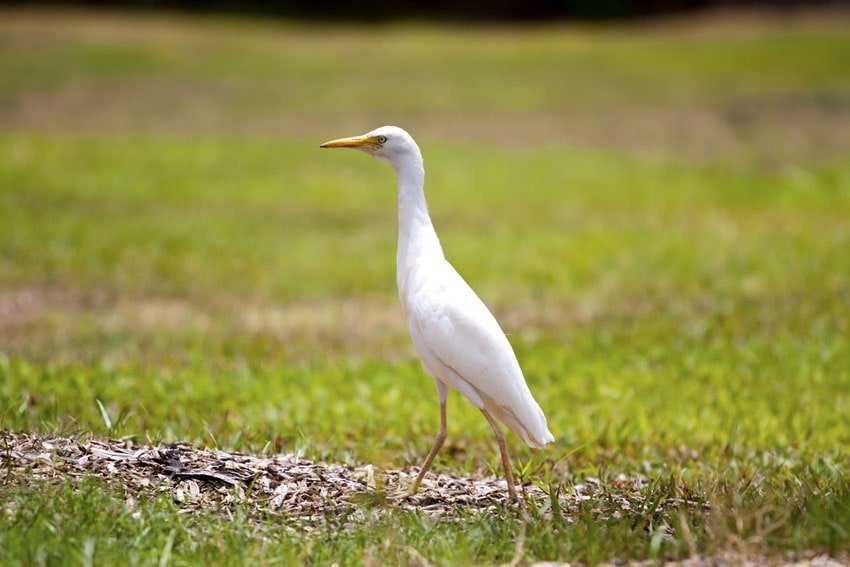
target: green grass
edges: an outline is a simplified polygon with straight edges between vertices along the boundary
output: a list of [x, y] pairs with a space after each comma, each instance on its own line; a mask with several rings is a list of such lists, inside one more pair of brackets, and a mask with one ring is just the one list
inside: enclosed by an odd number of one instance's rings
[[420, 111], [553, 111], [579, 105], [593, 109], [630, 102], [692, 102], [695, 98], [731, 100], [768, 93], [781, 96], [846, 95], [850, 84], [844, 55], [850, 46], [847, 33], [777, 26], [757, 33], [713, 37], [688, 33], [688, 26], [663, 30], [660, 37], [642, 30], [571, 29], [567, 34], [562, 27], [488, 29], [444, 28], [416, 26], [361, 28], [280, 25], [266, 29], [227, 21], [135, 16], [137, 23], [119, 18], [81, 21], [79, 14], [63, 19], [49, 20], [39, 28], [52, 32], [51, 40], [36, 46], [24, 37], [33, 25], [6, 26], [11, 40], [0, 61], [5, 92], [12, 93], [44, 86], [62, 86], [76, 80], [108, 88], [116, 82], [134, 80], [144, 83], [166, 80], [217, 85], [236, 82], [231, 110], [257, 113], [268, 109], [342, 113]]
[[[501, 318], [558, 442], [537, 455], [510, 437], [515, 456], [537, 464], [537, 480], [568, 488], [590, 475], [611, 483], [618, 473], [648, 476], [647, 501], [688, 495], [712, 505], [711, 512], [636, 510], [618, 520], [581, 513], [569, 523], [552, 510], [531, 510], [522, 559], [596, 562], [618, 558], [675, 558], [732, 551], [776, 558], [791, 553], [847, 554], [850, 411], [850, 176], [843, 137], [850, 103], [850, 34], [810, 25], [785, 27], [749, 22], [746, 34], [727, 33], [723, 19], [692, 35], [674, 27], [464, 31], [431, 27], [319, 28], [212, 20], [71, 16], [14, 12], [0, 27], [0, 120], [12, 127], [0, 137], [0, 423], [4, 429], [83, 432], [148, 440], [184, 440], [231, 449], [297, 451], [314, 458], [391, 467], [418, 465], [437, 427], [437, 397], [409, 347], [394, 288], [395, 194], [391, 169], [355, 153], [319, 151], [318, 142], [405, 117], [422, 127], [430, 208], [448, 256]], [[127, 510], [120, 496], [92, 483], [0, 487], [0, 549], [9, 564], [111, 562], [238, 563], [417, 563], [411, 548], [435, 564], [509, 562], [521, 521], [509, 510], [436, 521], [417, 513], [375, 513], [346, 531], [330, 521], [308, 538], [289, 534], [286, 519], [179, 515], [177, 505], [160, 497]], [[690, 160], [681, 140], [662, 128], [657, 155], [623, 151], [614, 119], [652, 108], [661, 122], [677, 123], [682, 105], [735, 110], [780, 101], [805, 138], [781, 137], [778, 118], [756, 113], [758, 127], [733, 139], [742, 156], [721, 142], [710, 159]], [[455, 394], [449, 405], [449, 438], [435, 468], [469, 475], [498, 471], [494, 443], [481, 416]], [[599, 118], [592, 144], [567, 144], [570, 136], [536, 137], [541, 123], [585, 112]], [[513, 142], [472, 143], [476, 131], [493, 132], [503, 115], [513, 122]], [[261, 125], [277, 113], [294, 124], [292, 133]], [[91, 116], [71, 113], [76, 95], [91, 103]], [[831, 147], [809, 147], [823, 135]]]
[[[653, 503], [682, 491], [675, 480], [662, 480], [644, 490], [648, 505], [602, 521], [598, 515], [582, 510], [569, 519], [556, 509], [535, 508], [524, 518], [513, 509], [495, 509], [481, 515], [460, 511], [456, 517], [437, 521], [420, 513], [373, 510], [352, 529], [343, 529], [333, 518], [322, 523], [306, 538], [288, 529], [286, 520], [274, 516], [251, 522], [251, 511], [237, 508], [226, 522], [216, 509], [182, 516], [178, 505], [164, 498], [124, 504], [121, 494], [106, 495], [98, 484], [88, 481], [39, 490], [25, 489], [17, 494], [18, 505], [0, 539], [8, 565], [72, 563], [175, 564], [253, 564], [257, 563], [358, 565], [368, 561], [383, 564], [421, 564], [425, 558], [457, 564], [509, 562], [516, 553], [515, 538], [521, 538], [524, 557], [545, 560], [571, 559], [592, 564], [611, 558], [652, 558], [687, 557], [692, 549], [710, 553], [735, 551], [748, 558], [782, 549], [788, 557], [806, 557], [812, 549], [835, 554], [846, 552], [847, 524], [850, 519], [850, 501], [846, 481], [838, 482], [836, 493], [823, 494], [807, 485], [776, 487], [750, 483], [717, 483], [716, 513], [693, 514], [684, 509], [669, 517], [654, 511]], [[584, 504], [609, 514], [619, 508], [603, 496]], [[831, 469], [819, 468], [810, 471], [820, 485]]]

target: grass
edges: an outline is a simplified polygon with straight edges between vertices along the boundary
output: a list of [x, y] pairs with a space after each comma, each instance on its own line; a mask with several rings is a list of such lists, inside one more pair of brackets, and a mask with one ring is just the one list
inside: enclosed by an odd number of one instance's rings
[[[249, 513], [238, 510], [225, 522], [217, 510], [192, 515], [180, 514], [179, 506], [165, 499], [127, 504], [120, 502], [121, 495], [106, 495], [96, 483], [85, 481], [78, 484], [55, 487], [48, 491], [27, 489], [18, 494], [19, 505], [10, 524], [0, 539], [11, 564], [120, 562], [136, 565], [158, 563], [338, 563], [345, 566], [366, 563], [420, 564], [428, 557], [461, 564], [507, 562], [517, 555], [514, 540], [520, 538], [525, 556], [549, 561], [568, 557], [587, 563], [597, 563], [613, 556], [624, 558], [687, 557], [691, 551], [736, 552], [731, 558], [760, 557], [752, 552], [785, 550], [788, 558], [807, 556], [806, 550], [838, 553], [846, 550], [846, 527], [850, 512], [846, 485], [827, 497], [803, 486], [769, 490], [753, 497], [753, 485], [715, 485], [724, 500], [715, 501], [719, 512], [707, 517], [691, 515], [685, 511], [666, 519], [647, 506], [601, 522], [596, 515], [582, 511], [569, 520], [557, 511], [532, 509], [525, 519], [511, 509], [490, 510], [487, 514], [471, 514], [461, 510], [455, 518], [438, 521], [418, 513], [369, 514], [355, 529], [341, 530], [329, 519], [307, 538], [291, 531], [275, 516], [259, 522], [249, 520]], [[661, 498], [681, 490], [674, 481], [662, 481], [646, 489], [647, 495]], [[610, 503], [589, 501], [587, 507], [613, 508]], [[812, 531], [812, 521], [821, 528]]]
[[[729, 553], [773, 559], [814, 553], [847, 554], [850, 387], [850, 224], [850, 176], [847, 169], [850, 35], [827, 22], [717, 21], [603, 29], [461, 30], [421, 26], [301, 29], [288, 24], [17, 11], [0, 20], [0, 196], [0, 411], [2, 428], [173, 440], [247, 451], [297, 451], [310, 457], [391, 468], [419, 464], [437, 425], [434, 389], [412, 354], [394, 295], [395, 197], [391, 170], [356, 154], [320, 152], [315, 143], [399, 119], [424, 136], [429, 203], [447, 254], [502, 320], [558, 442], [537, 455], [510, 438], [516, 456], [536, 470], [535, 480], [566, 490], [589, 476], [614, 484], [618, 473], [648, 477], [644, 503], [688, 495], [711, 504], [711, 512], [658, 512], [649, 505], [617, 518], [580, 512], [566, 521], [556, 509], [531, 510], [521, 559], [597, 562], [620, 558], [678, 558]], [[0, 547], [9, 563], [97, 562], [172, 563], [417, 563], [483, 564], [510, 561], [522, 523], [510, 509], [437, 521], [422, 514], [376, 513], [348, 531], [330, 522], [306, 538], [288, 531], [285, 519], [184, 515], [165, 497], [130, 508], [93, 481], [33, 487], [0, 486]], [[435, 467], [469, 475], [499, 470], [487, 424], [455, 395], [449, 406], [449, 439]], [[659, 123], [630, 133], [645, 112]], [[703, 133], [687, 129], [693, 124], [723, 126]]]

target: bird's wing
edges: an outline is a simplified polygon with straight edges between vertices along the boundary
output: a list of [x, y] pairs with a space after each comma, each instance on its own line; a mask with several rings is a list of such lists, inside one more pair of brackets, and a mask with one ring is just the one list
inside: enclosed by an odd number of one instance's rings
[[447, 285], [444, 281], [437, 290], [430, 290], [417, 301], [417, 322], [426, 347], [441, 362], [478, 390], [502, 403], [509, 402], [515, 393], [517, 382], [524, 380], [510, 344], [496, 321], [481, 301], [471, 290], [459, 289], [458, 284]]
[[510, 343], [496, 320], [481, 300], [452, 267], [446, 263], [444, 270], [415, 293], [411, 303], [424, 345], [432, 356], [448, 369], [474, 388], [488, 410], [492, 411], [533, 446], [544, 445], [551, 437], [542, 412], [530, 392]]

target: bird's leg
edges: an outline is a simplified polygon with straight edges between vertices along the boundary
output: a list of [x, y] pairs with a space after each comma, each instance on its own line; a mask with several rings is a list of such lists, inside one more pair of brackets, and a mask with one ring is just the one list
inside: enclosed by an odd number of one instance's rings
[[499, 425], [487, 410], [482, 408], [481, 411], [490, 425], [497, 439], [499, 446], [510, 498], [515, 502], [518, 500], [514, 484], [514, 480], [512, 472], [512, 468], [504, 435]]
[[440, 405], [440, 417], [441, 425], [433, 446], [420, 470], [419, 474], [413, 483], [410, 488], [410, 494], [416, 494], [425, 475], [429, 470], [434, 459], [441, 448], [447, 436], [446, 400], [441, 398]]

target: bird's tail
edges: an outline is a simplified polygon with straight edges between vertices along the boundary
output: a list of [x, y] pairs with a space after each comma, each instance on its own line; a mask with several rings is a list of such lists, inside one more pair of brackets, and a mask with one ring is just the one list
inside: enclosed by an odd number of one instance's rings
[[531, 448], [542, 449], [549, 443], [554, 441], [554, 437], [548, 428], [546, 417], [541, 409], [529, 392], [521, 407], [510, 407], [498, 404], [486, 395], [483, 396], [486, 408], [513, 431], [519, 435]]

